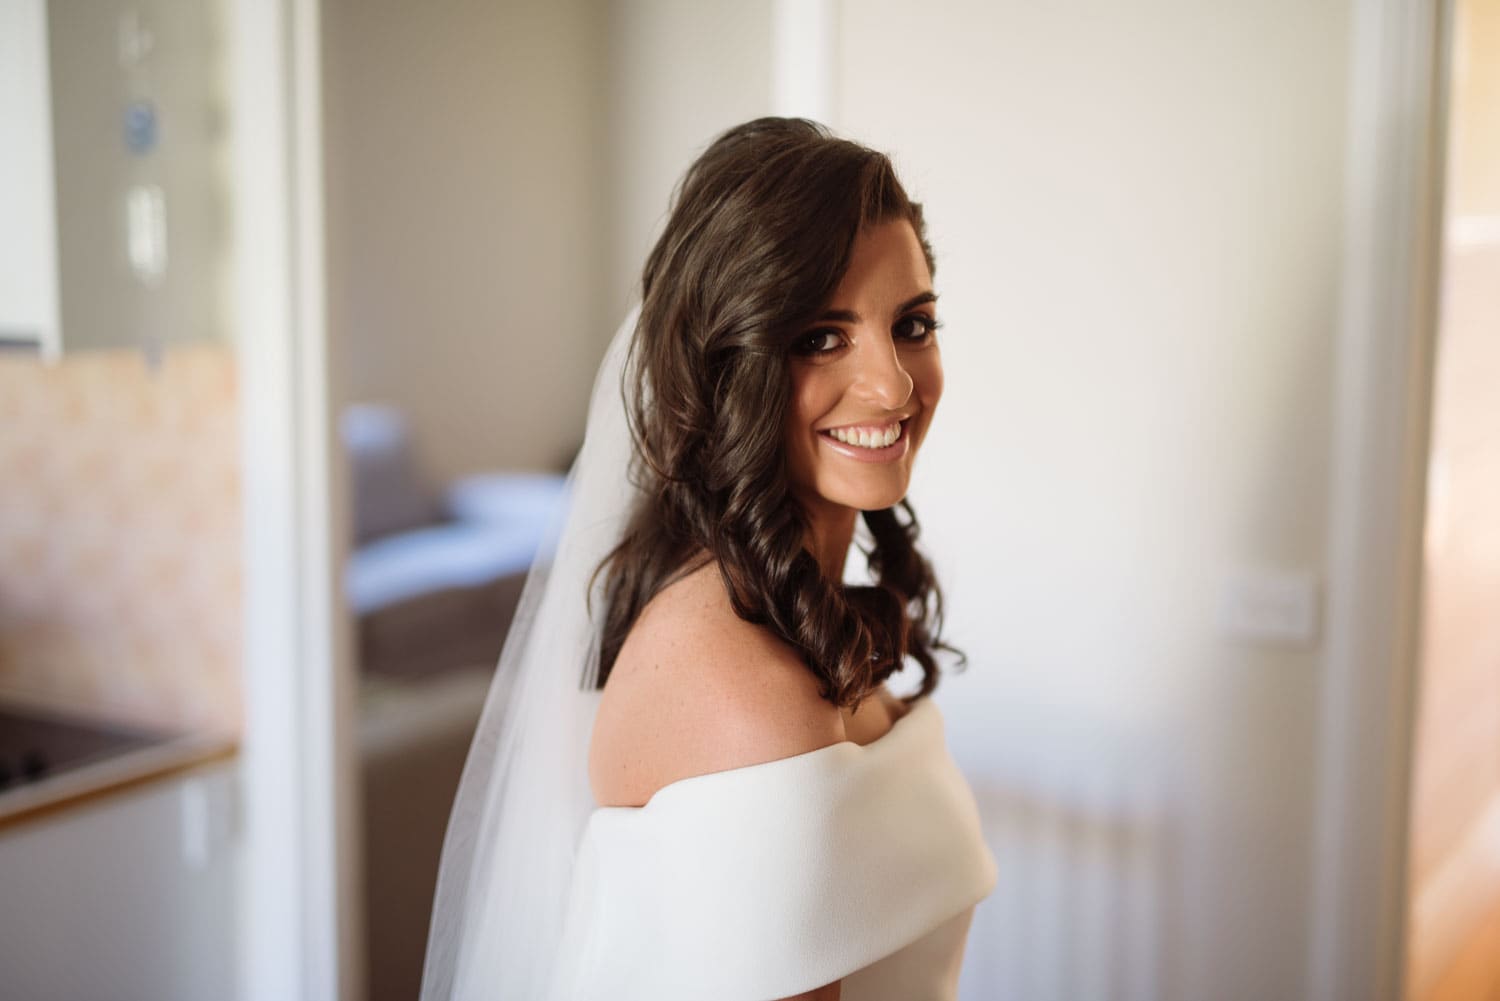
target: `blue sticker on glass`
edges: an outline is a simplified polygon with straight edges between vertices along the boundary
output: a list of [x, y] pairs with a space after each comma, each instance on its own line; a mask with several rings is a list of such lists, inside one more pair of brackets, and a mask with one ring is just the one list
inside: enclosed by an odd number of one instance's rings
[[124, 138], [127, 149], [134, 154], [143, 154], [148, 153], [155, 148], [158, 138], [158, 122], [154, 104], [148, 100], [135, 100], [126, 106], [124, 118]]

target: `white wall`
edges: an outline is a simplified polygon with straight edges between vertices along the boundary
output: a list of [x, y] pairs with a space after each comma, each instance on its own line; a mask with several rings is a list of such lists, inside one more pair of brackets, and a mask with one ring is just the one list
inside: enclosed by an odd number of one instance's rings
[[[1040, 790], [1059, 773], [1139, 784], [1164, 804], [1157, 997], [1292, 998], [1304, 994], [1320, 656], [1318, 646], [1270, 646], [1227, 637], [1216, 621], [1224, 588], [1241, 569], [1323, 573], [1343, 174], [1349, 11], [1344, 3], [1245, 3], [925, 4], [864, 0], [836, 5], [833, 126], [893, 155], [906, 183], [926, 205], [938, 262], [949, 386], [912, 495], [948, 596], [950, 636], [969, 653], [971, 668], [939, 689], [953, 747], [982, 794], [1015, 798], [1018, 784]], [[616, 4], [611, 47], [614, 246], [610, 295], [634, 280], [679, 173], [717, 131], [771, 109], [777, 4]], [[1035, 889], [1029, 860], [1002, 858], [996, 909]], [[1014, 944], [983, 939], [998, 923], [977, 922], [970, 967]], [[1067, 926], [1052, 946], [1076, 963], [1079, 928]], [[999, 989], [965, 974], [972, 997]]]
[[611, 255], [607, 275], [609, 301], [621, 317], [637, 295], [644, 261], [665, 222], [671, 197], [683, 172], [716, 136], [737, 123], [772, 113], [772, 4], [767, 0], [739, 3], [705, 3], [686, 0], [617, 0], [609, 5], [609, 160], [608, 188]]
[[545, 468], [564, 463], [579, 442], [593, 369], [619, 317], [602, 309], [599, 292], [607, 245], [602, 220], [604, 44], [602, 11], [584, 0], [488, 3], [325, 0], [324, 15], [330, 291], [335, 336], [349, 359], [348, 383], [336, 388], [337, 398], [393, 403], [412, 419], [425, 467], [438, 478], [499, 466]]
[[1180, 998], [1296, 998], [1303, 992], [1319, 652], [1233, 642], [1216, 628], [1217, 605], [1229, 575], [1243, 567], [1320, 573], [1326, 538], [1327, 475], [1349, 25], [1346, 4], [1182, 2], [912, 5], [872, 0], [841, 7], [837, 126], [852, 136], [893, 151], [905, 179], [927, 206], [937, 254], [949, 385], [912, 494], [951, 603], [951, 635], [971, 656], [969, 676], [948, 681], [944, 702], [956, 751], [974, 775], [1002, 777], [1050, 755], [1102, 772], [1125, 750], [1159, 771], [1179, 826], [1163, 989]]

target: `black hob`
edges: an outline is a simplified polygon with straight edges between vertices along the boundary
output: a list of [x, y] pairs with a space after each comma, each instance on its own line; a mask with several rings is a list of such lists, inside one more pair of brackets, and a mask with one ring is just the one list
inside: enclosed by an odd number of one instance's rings
[[0, 791], [43, 779], [121, 753], [161, 743], [167, 735], [155, 732], [11, 705], [0, 707]]

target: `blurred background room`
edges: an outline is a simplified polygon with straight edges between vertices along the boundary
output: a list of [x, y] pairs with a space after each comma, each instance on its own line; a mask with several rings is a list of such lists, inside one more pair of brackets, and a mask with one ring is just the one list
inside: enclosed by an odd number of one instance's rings
[[937, 690], [954, 756], [973, 785], [1001, 881], [975, 914], [959, 990], [965, 1001], [1500, 1001], [1500, 281], [1500, 0], [1088, 0], [1068, 5], [940, 0], [0, 0], [0, 491], [0, 998], [413, 1001], [448, 811], [525, 575], [566, 495], [596, 363], [631, 302], [681, 171], [724, 128], [763, 114], [802, 114], [886, 152], [927, 214], [942, 299], [947, 390], [911, 496], [947, 600], [946, 633], [969, 657]]

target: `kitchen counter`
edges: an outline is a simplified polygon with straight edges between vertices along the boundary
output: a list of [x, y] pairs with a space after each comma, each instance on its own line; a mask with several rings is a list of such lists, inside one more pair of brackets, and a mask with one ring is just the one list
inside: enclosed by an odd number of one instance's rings
[[239, 881], [241, 844], [237, 802], [239, 771], [234, 740], [172, 735], [68, 714], [71, 731], [5, 705], [0, 711], [0, 761], [11, 784], [0, 793], [0, 996], [7, 998], [105, 998], [186, 1001], [235, 997], [242, 888]]
[[[169, 734], [120, 728], [110, 723], [23, 705], [6, 700], [0, 709], [10, 730], [0, 736], [0, 745], [6, 737], [17, 740], [16, 731], [34, 726], [39, 733], [52, 726], [63, 730], [67, 750], [78, 762], [21, 782], [15, 774], [7, 776], [12, 782], [0, 789], [0, 831], [42, 815], [69, 809], [161, 778], [236, 756], [239, 742], [233, 735], [205, 733]], [[41, 737], [25, 737], [38, 742], [37, 746], [50, 750]], [[5, 763], [12, 774], [18, 769], [14, 760]], [[47, 755], [64, 761], [65, 753]]]

